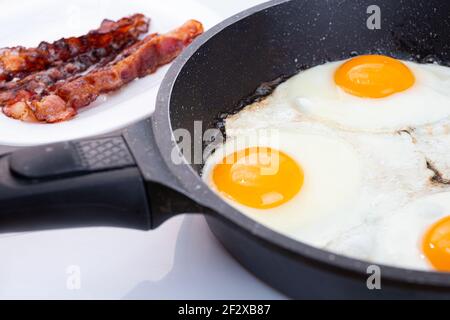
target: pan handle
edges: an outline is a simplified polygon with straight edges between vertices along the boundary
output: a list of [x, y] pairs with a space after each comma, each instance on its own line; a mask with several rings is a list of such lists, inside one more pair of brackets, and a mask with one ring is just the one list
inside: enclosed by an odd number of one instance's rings
[[0, 232], [11, 232], [76, 227], [103, 226], [123, 227], [147, 230], [152, 226], [145, 183], [123, 136], [118, 136], [99, 139], [69, 142], [23, 149], [0, 158]]

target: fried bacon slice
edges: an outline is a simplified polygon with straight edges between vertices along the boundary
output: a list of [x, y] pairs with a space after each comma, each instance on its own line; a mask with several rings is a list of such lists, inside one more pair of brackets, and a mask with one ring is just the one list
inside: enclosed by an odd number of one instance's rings
[[199, 35], [204, 31], [201, 23], [191, 19], [178, 29], [164, 35], [152, 34], [127, 49], [113, 61], [105, 66], [94, 70], [85, 75], [76, 78], [70, 81], [57, 84], [51, 94], [43, 97], [39, 100], [35, 99], [30, 101], [27, 96], [15, 103], [4, 108], [4, 113], [11, 117], [27, 121], [36, 120], [50, 123], [68, 120], [74, 116], [79, 108], [86, 106], [94, 101], [102, 94], [117, 90], [133, 80], [144, 77], [154, 72], [161, 66], [170, 62], [180, 54], [184, 47], [188, 45]]
[[69, 79], [77, 75], [86, 71], [93, 66], [97, 67], [105, 65], [111, 61], [117, 56], [117, 52], [114, 52], [105, 57], [102, 57], [88, 53], [82, 55], [75, 58], [70, 61], [51, 68], [49, 69], [33, 73], [21, 80], [8, 82], [0, 85], [0, 106], [14, 103], [21, 100], [26, 96], [28, 100], [38, 97], [44, 94], [48, 89], [53, 87], [58, 81]]
[[0, 83], [8, 82], [14, 79], [21, 79], [34, 72], [44, 70], [75, 58], [76, 57], [87, 53], [92, 56], [99, 58], [105, 57], [115, 52], [118, 52], [125, 47], [136, 41], [141, 34], [148, 32], [149, 21], [143, 14], [136, 14], [116, 21], [104, 20], [99, 28], [90, 32], [86, 35], [79, 37], [64, 38], [52, 43], [43, 42], [36, 48], [31, 48], [17, 47], [0, 49]]

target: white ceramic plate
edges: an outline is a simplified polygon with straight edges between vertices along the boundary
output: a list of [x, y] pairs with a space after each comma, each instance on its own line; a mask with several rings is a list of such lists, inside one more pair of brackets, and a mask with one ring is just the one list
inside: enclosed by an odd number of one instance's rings
[[[202, 22], [206, 30], [220, 21], [218, 15], [201, 5], [191, 0], [137, 0], [129, 1], [107, 0], [76, 0], [60, 1], [54, 0], [22, 1], [0, 0], [0, 47], [6, 47], [19, 45], [35, 47], [42, 41], [53, 41], [63, 37], [81, 35], [92, 29], [97, 28], [104, 18], [117, 20], [122, 17], [135, 13], [142, 13], [152, 19], [150, 32], [164, 33], [182, 24], [189, 19], [196, 19]], [[26, 123], [11, 119], [0, 113], [0, 144], [15, 146], [28, 146], [82, 138], [102, 134], [120, 129], [132, 123], [147, 117], [153, 112], [155, 100], [159, 85], [169, 66], [165, 66], [156, 73], [145, 78], [135, 81], [116, 93], [101, 97], [89, 107], [80, 110], [78, 115], [72, 120], [55, 124], [46, 124]]]

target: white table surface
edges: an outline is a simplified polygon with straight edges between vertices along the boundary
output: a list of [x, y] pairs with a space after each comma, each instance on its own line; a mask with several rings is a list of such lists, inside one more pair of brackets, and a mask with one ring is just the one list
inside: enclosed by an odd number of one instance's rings
[[[157, 230], [148, 232], [107, 228], [77, 229], [9, 235], [0, 235], [0, 299], [189, 299], [284, 299], [282, 295], [265, 285], [240, 266], [221, 246], [210, 232], [203, 218], [199, 216], [180, 216], [171, 220]], [[197, 0], [221, 14], [224, 18], [259, 3], [264, 2], [259, 0]]]

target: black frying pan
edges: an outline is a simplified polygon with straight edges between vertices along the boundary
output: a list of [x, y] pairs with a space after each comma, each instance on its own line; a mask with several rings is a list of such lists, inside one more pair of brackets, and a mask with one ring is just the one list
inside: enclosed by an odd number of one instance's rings
[[[397, 1], [387, 0], [365, 1], [361, 0], [276, 1], [256, 7], [233, 17], [215, 27], [192, 44], [172, 66], [161, 87], [154, 116], [126, 130], [124, 136], [58, 144], [21, 150], [0, 159], [0, 230], [4, 232], [86, 226], [110, 226], [136, 228], [146, 230], [155, 228], [174, 215], [184, 213], [205, 213], [212, 231], [237, 260], [263, 280], [293, 298], [450, 298], [450, 274], [411, 271], [381, 266], [382, 290], [369, 290], [366, 286], [368, 263], [334, 255], [287, 238], [251, 220], [229, 206], [211, 191], [198, 176], [202, 165], [174, 164], [170, 157], [176, 145], [172, 133], [174, 129], [185, 128], [194, 136], [194, 121], [202, 121], [204, 131], [217, 125], [217, 114], [231, 111], [260, 84], [327, 61], [346, 58], [357, 53], [379, 53], [426, 62], [431, 60], [446, 64], [450, 63], [450, 2], [438, 0]], [[366, 23], [368, 6], [373, 4], [381, 8], [381, 29], [368, 30]], [[202, 147], [202, 141], [193, 141]]]

